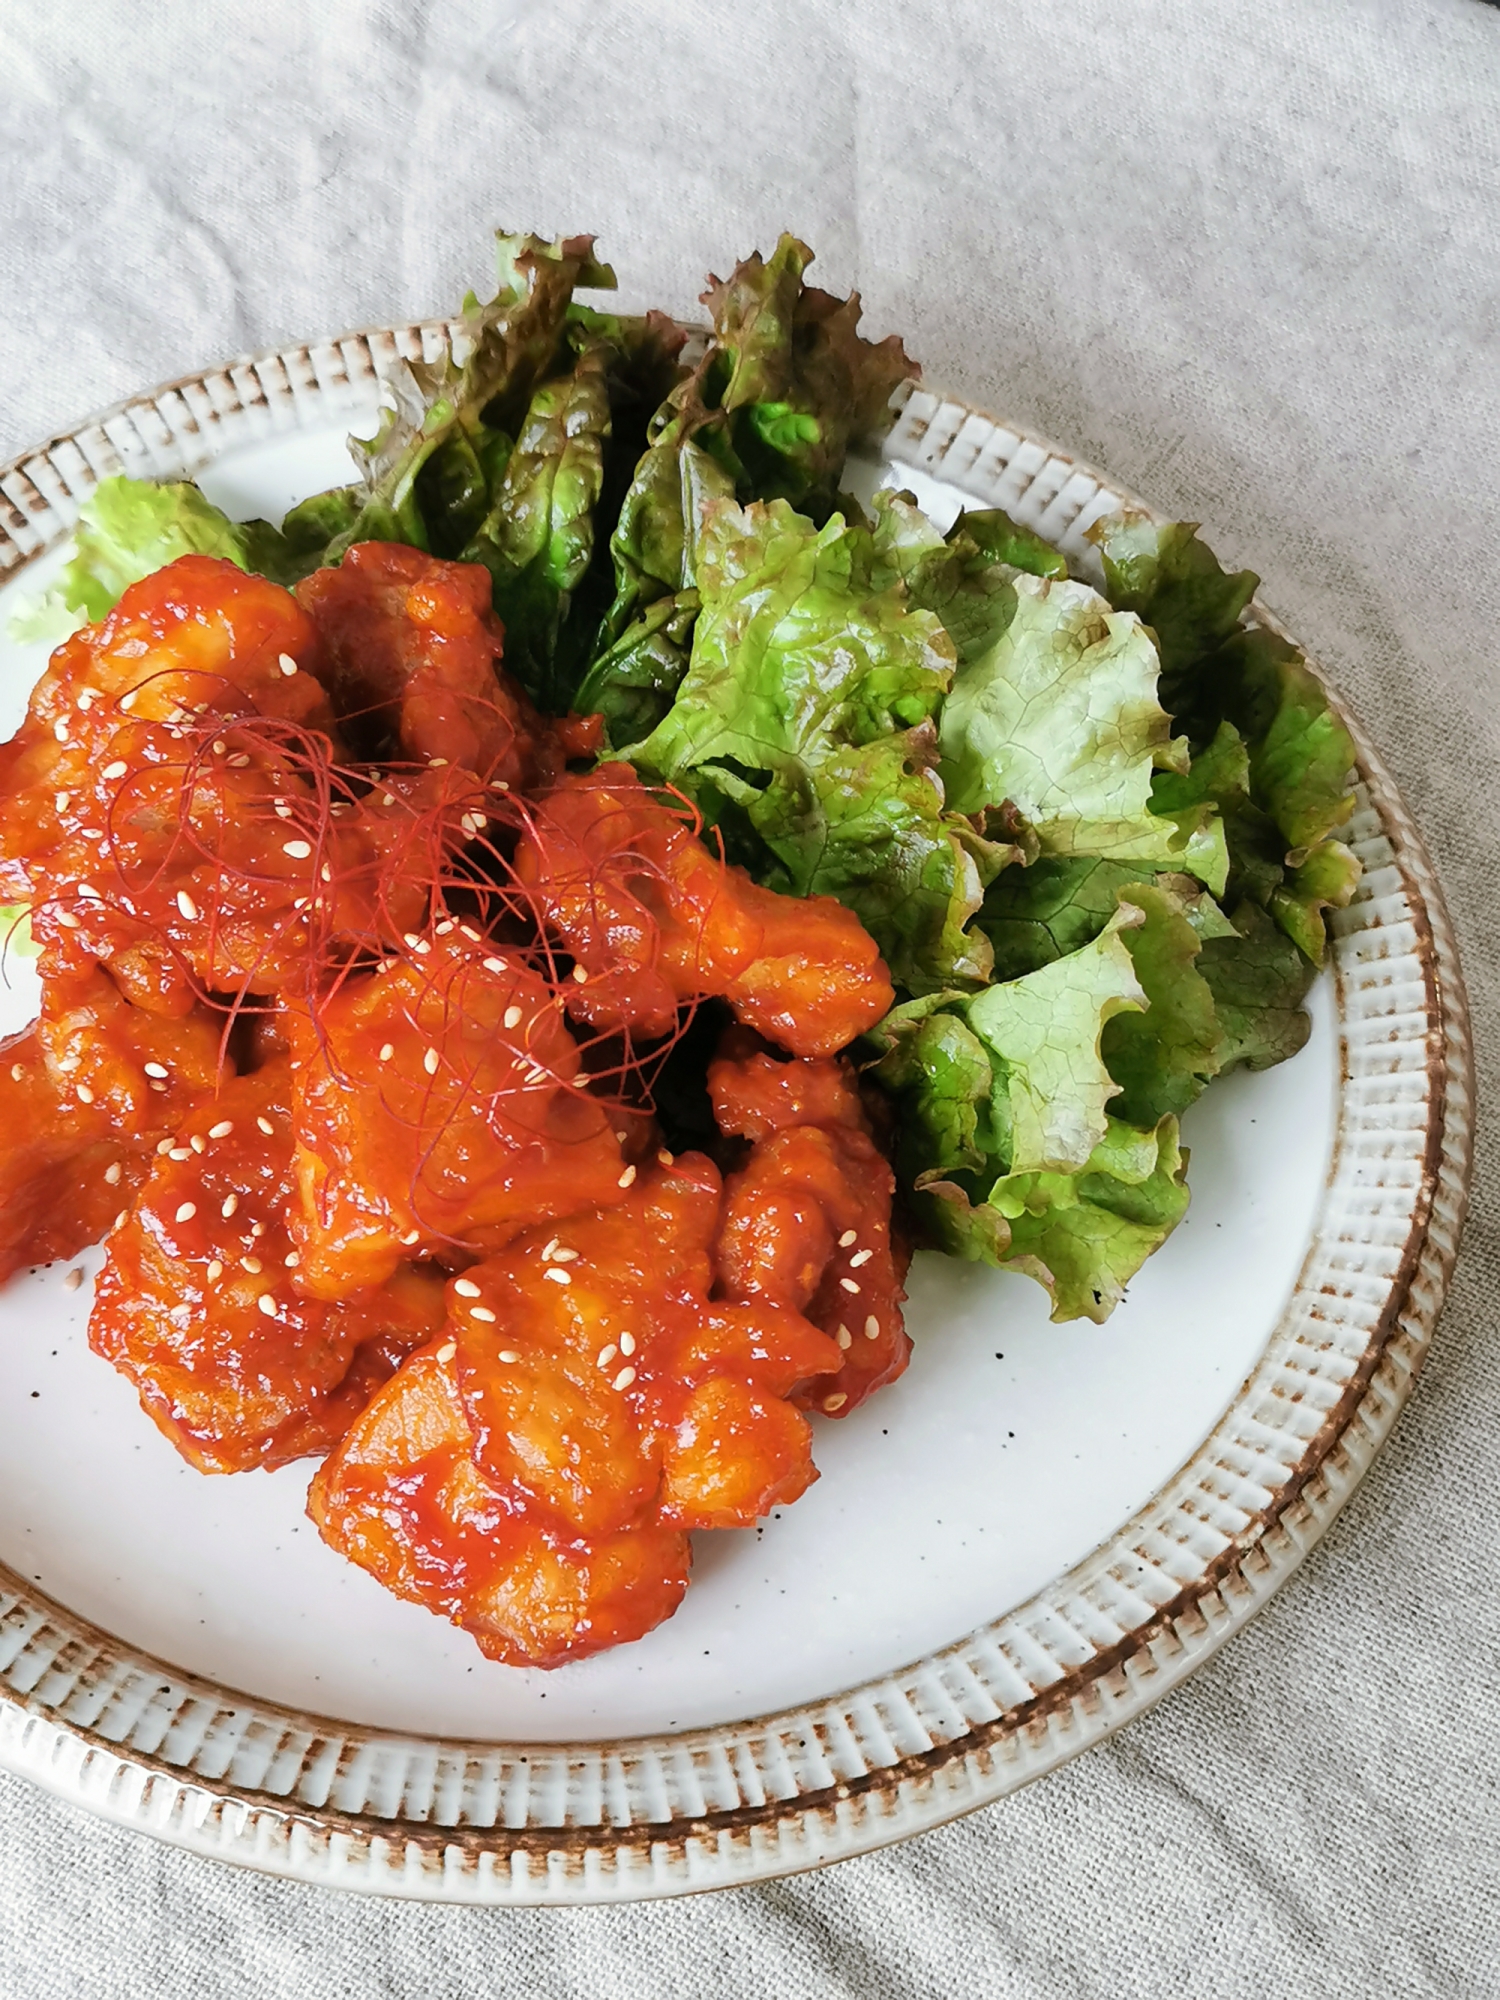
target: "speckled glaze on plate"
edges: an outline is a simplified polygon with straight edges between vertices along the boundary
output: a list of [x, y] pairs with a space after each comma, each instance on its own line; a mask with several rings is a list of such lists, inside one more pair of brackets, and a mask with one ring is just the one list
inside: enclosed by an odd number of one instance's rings
[[[698, 1575], [682, 1613], [641, 1645], [545, 1678], [483, 1663], [468, 1641], [333, 1558], [299, 1516], [307, 1469], [209, 1482], [185, 1469], [84, 1342], [88, 1289], [66, 1290], [61, 1269], [16, 1281], [0, 1299], [0, 1762], [77, 1804], [200, 1853], [328, 1887], [480, 1904], [608, 1902], [736, 1885], [834, 1861], [927, 1829], [1009, 1792], [1112, 1733], [1192, 1672], [1272, 1594], [1341, 1509], [1394, 1423], [1429, 1346], [1462, 1226], [1471, 1142], [1472, 1075], [1464, 995], [1448, 921], [1428, 857], [1380, 760], [1351, 721], [1359, 751], [1359, 806], [1350, 837], [1366, 868], [1356, 902], [1336, 919], [1332, 974], [1314, 990], [1314, 1039], [1296, 1061], [1262, 1077], [1230, 1077], [1189, 1114], [1195, 1203], [1107, 1328], [1051, 1327], [1028, 1281], [927, 1260], [913, 1278], [914, 1368], [851, 1423], [819, 1429], [820, 1485], [762, 1532], [698, 1539]], [[382, 368], [438, 347], [443, 326], [369, 332], [234, 362], [125, 404], [27, 454], [0, 474], [0, 619], [59, 562], [79, 500], [110, 472], [198, 476], [232, 513], [271, 512], [340, 476], [338, 436], [373, 411]], [[1083, 530], [1130, 495], [1057, 450], [958, 402], [917, 389], [860, 483], [908, 485], [943, 523], [965, 502], [1003, 506], [1094, 574]], [[41, 659], [0, 644], [0, 704], [14, 723]], [[25, 978], [16, 975], [5, 1026], [26, 1019]]]

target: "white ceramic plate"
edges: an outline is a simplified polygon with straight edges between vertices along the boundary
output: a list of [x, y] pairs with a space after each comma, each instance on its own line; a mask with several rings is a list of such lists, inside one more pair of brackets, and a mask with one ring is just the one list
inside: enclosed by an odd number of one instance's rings
[[[0, 1762], [105, 1815], [218, 1857], [333, 1886], [472, 1902], [604, 1901], [740, 1883], [851, 1855], [990, 1801], [1104, 1736], [1183, 1678], [1264, 1601], [1340, 1507], [1394, 1420], [1429, 1340], [1461, 1226], [1470, 1136], [1469, 1056], [1461, 981], [1431, 867], [1387, 776], [1363, 745], [1354, 842], [1367, 871], [1312, 1000], [1314, 1036], [1295, 1061], [1265, 1075], [1229, 1077], [1187, 1114], [1193, 1204], [1107, 1327], [1049, 1324], [1043, 1292], [1024, 1278], [919, 1257], [911, 1281], [912, 1368], [847, 1422], [819, 1427], [820, 1484], [758, 1530], [697, 1537], [695, 1580], [681, 1612], [641, 1643], [547, 1675], [488, 1664], [467, 1638], [334, 1556], [303, 1516], [308, 1467], [208, 1480], [183, 1464], [84, 1340], [90, 1298], [54, 1267], [0, 1292]], [[231, 514], [279, 516], [290, 501], [348, 476], [343, 436], [374, 412], [378, 368], [441, 339], [432, 326], [356, 336], [237, 363], [121, 407], [0, 472], [0, 621], [60, 563], [77, 500], [110, 471], [196, 477]], [[864, 482], [908, 485], [944, 525], [964, 502], [1004, 506], [1090, 570], [1083, 528], [1129, 496], [1048, 447], [959, 404], [916, 391]], [[0, 728], [13, 728], [42, 659], [0, 641]], [[29, 1019], [29, 979], [12, 961], [0, 1027]]]

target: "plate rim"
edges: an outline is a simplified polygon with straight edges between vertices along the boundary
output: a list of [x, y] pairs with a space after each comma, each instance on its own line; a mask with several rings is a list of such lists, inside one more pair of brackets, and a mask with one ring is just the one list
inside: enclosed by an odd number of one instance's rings
[[[678, 1894], [767, 1880], [900, 1841], [998, 1799], [1115, 1732], [1195, 1671], [1279, 1589], [1348, 1501], [1412, 1392], [1447, 1289], [1466, 1207], [1473, 1141], [1473, 1059], [1462, 973], [1437, 874], [1402, 797], [1362, 727], [1331, 688], [1401, 881], [1423, 977], [1428, 1106], [1420, 1177], [1400, 1258], [1362, 1355], [1270, 1503], [1145, 1618], [1050, 1682], [956, 1731], [940, 1713], [916, 1718], [916, 1739], [905, 1751], [887, 1697], [925, 1669], [953, 1666], [979, 1636], [973, 1633], [875, 1680], [745, 1722], [612, 1741], [509, 1744], [416, 1736], [323, 1718], [175, 1668], [74, 1614], [0, 1565], [0, 1764], [99, 1814], [198, 1852], [326, 1887], [471, 1903], [597, 1903]], [[120, 400], [0, 467], [0, 582], [8, 582], [67, 531], [78, 500], [111, 470], [183, 476], [238, 445], [333, 420], [344, 407], [368, 403], [381, 375], [399, 360], [432, 356], [456, 323], [430, 319], [257, 351]], [[1111, 503], [1156, 509], [1070, 453], [965, 401], [919, 388], [901, 395], [888, 451], [989, 502], [1019, 475], [1030, 513], [1061, 520], [1081, 553], [1081, 524]], [[372, 1760], [430, 1752], [560, 1767], [552, 1812], [516, 1825], [444, 1820], [435, 1787], [376, 1811], [328, 1803], [349, 1773], [349, 1746]], [[700, 1810], [613, 1817], [601, 1770], [611, 1759], [651, 1768], [662, 1802], [683, 1796], [676, 1765], [749, 1752], [750, 1777], [732, 1775], [718, 1807], [699, 1783]], [[271, 1759], [255, 1784], [242, 1741], [275, 1722], [277, 1744], [305, 1743], [293, 1782], [306, 1778], [312, 1746], [342, 1746], [323, 1802], [295, 1797]], [[127, 1716], [109, 1707], [131, 1675], [173, 1696], [172, 1716], [214, 1709], [190, 1757], [164, 1754], [148, 1698]], [[862, 1698], [893, 1755], [869, 1759], [834, 1740]], [[1202, 1445], [1099, 1550], [1145, 1520], [1240, 1407], [1254, 1370]], [[203, 1766], [203, 1743], [249, 1713], [219, 1776]], [[800, 1763], [770, 1752], [804, 1730]], [[1048, 1583], [1028, 1605], [1087, 1568], [1088, 1556]], [[1254, 622], [1290, 637], [1257, 597]]]

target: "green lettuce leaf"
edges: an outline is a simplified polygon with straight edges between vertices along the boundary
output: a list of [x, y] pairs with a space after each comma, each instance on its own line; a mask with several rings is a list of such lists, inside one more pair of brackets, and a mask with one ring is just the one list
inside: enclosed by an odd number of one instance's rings
[[1248, 749], [1250, 798], [1277, 826], [1285, 848], [1297, 856], [1338, 830], [1354, 807], [1347, 780], [1355, 756], [1351, 738], [1329, 707], [1323, 688], [1296, 648], [1266, 630], [1242, 627], [1239, 619], [1259, 580], [1250, 572], [1226, 573], [1198, 537], [1195, 524], [1158, 524], [1129, 511], [1099, 522], [1088, 532], [1099, 548], [1111, 603], [1137, 613], [1155, 632], [1162, 659], [1161, 699], [1197, 743], [1206, 743], [1224, 721], [1233, 724]]
[[198, 553], [226, 559], [243, 568], [289, 583], [303, 572], [295, 554], [278, 531], [262, 520], [234, 523], [191, 482], [160, 482], [117, 476], [105, 479], [81, 505], [74, 538], [76, 552], [42, 600], [19, 615], [10, 628], [17, 639], [59, 639], [80, 625], [103, 618], [129, 586], [185, 554]]
[[1011, 1173], [1071, 1173], [1083, 1168], [1106, 1131], [1106, 1106], [1117, 1090], [1100, 1046], [1106, 1025], [1125, 1010], [1145, 1007], [1147, 999], [1122, 933], [1145, 921], [1141, 909], [1122, 905], [1093, 942], [1019, 980], [989, 986], [963, 1005], [966, 1022], [997, 1060], [997, 1084], [991, 1100], [992, 1139]]
[[[1167, 989], [1192, 973], [1192, 953], [1176, 927], [1187, 904], [1168, 909], [1169, 891], [1147, 885], [1142, 906], [1122, 905], [1090, 944], [1024, 978], [970, 997], [950, 991], [899, 1005], [866, 1039], [874, 1059], [869, 1074], [894, 1100], [895, 1163], [909, 1211], [926, 1240], [954, 1255], [1028, 1273], [1052, 1292], [1054, 1318], [1106, 1318], [1141, 1264], [1179, 1221], [1188, 1201], [1175, 1117], [1167, 1114], [1144, 1131], [1106, 1110], [1117, 1090], [1104, 1056], [1111, 1033], [1142, 1020], [1148, 981], [1167, 1002], [1171, 1019], [1149, 1064], [1133, 1054], [1133, 1070], [1152, 1083], [1188, 1071], [1191, 1029], [1201, 1029], [1202, 1018]], [[1155, 932], [1136, 961], [1130, 949], [1149, 927]], [[1229, 930], [1222, 917], [1206, 914], [1207, 928]]]
[[880, 945], [895, 980], [915, 993], [987, 977], [988, 943], [967, 928], [988, 880], [1017, 853], [1014, 844], [991, 840], [975, 821], [948, 813], [936, 772], [933, 718], [953, 673], [952, 647], [936, 617], [909, 607], [903, 587], [874, 582], [870, 534], [834, 515], [821, 531], [782, 500], [742, 508], [723, 498], [707, 503], [695, 557], [700, 600], [689, 669], [673, 706], [648, 737], [623, 753], [653, 777], [675, 785], [699, 801], [760, 880], [793, 895], [832, 894], [855, 910]]
[[588, 334], [570, 371], [545, 379], [535, 391], [479, 527], [461, 552], [461, 560], [482, 563], [491, 571], [494, 604], [506, 627], [506, 666], [545, 708], [566, 707], [571, 690], [552, 686], [552, 672], [562, 620], [589, 567], [593, 551], [594, 515], [603, 488], [605, 447], [611, 430], [610, 367], [613, 351], [607, 340]]
[[1158, 659], [1149, 635], [1133, 614], [1115, 612], [1083, 583], [1018, 573], [1007, 586], [1015, 599], [1011, 615], [993, 644], [961, 670], [941, 714], [942, 775], [953, 809], [970, 812], [1008, 799], [1035, 829], [1044, 853], [1145, 861], [1222, 881], [1225, 850], [1215, 815], [1200, 810], [1184, 825], [1151, 812], [1153, 774], [1159, 764], [1186, 768], [1186, 746], [1172, 741], [1169, 719], [1156, 700]]
[[1122, 934], [1147, 1003], [1145, 1012], [1122, 1013], [1106, 1023], [1100, 1049], [1119, 1094], [1111, 1101], [1111, 1114], [1133, 1126], [1155, 1128], [1163, 1118], [1185, 1111], [1222, 1067], [1223, 1041], [1212, 991], [1196, 965], [1206, 937], [1235, 936], [1233, 928], [1214, 902], [1183, 877], [1164, 877], [1120, 889], [1119, 904], [1140, 910], [1143, 921]]
[[1220, 1033], [1219, 1061], [1221, 1073], [1242, 1066], [1258, 1071], [1289, 1059], [1305, 1045], [1312, 1026], [1303, 1004], [1315, 973], [1311, 961], [1255, 902], [1246, 899], [1233, 910], [1233, 935], [1205, 939], [1196, 966], [1213, 996]]
[[[677, 383], [649, 423], [643, 452], [618, 510], [610, 541], [615, 587], [578, 700], [585, 709], [606, 714], [612, 744], [627, 743], [626, 719], [641, 712], [634, 695], [647, 680], [661, 716], [672, 670], [686, 671], [688, 618], [697, 584], [696, 545], [706, 506], [715, 499], [790, 499], [821, 521], [831, 509], [849, 445], [886, 427], [890, 397], [900, 381], [917, 372], [893, 336], [875, 345], [858, 335], [858, 296], [842, 302], [801, 282], [812, 252], [794, 238], [784, 235], [769, 261], [754, 255], [703, 294], [714, 320], [714, 333], [694, 372]], [[659, 639], [664, 624], [650, 610], [664, 596], [678, 599], [672, 652]], [[618, 704], [610, 691], [617, 679], [623, 687]]]
[[925, 516], [909, 493], [883, 490], [874, 495], [875, 575], [882, 581], [903, 581], [914, 606], [934, 612], [953, 640], [960, 669], [966, 668], [997, 643], [1015, 613], [1016, 599], [1009, 582], [1017, 570], [1040, 576], [1067, 577], [1063, 556], [997, 509], [962, 513], [944, 537]]
[[1154, 1130], [1144, 1132], [1113, 1119], [1082, 1172], [1075, 1174], [1012, 1174], [995, 1185], [986, 1204], [1009, 1224], [1009, 1243], [1003, 1262], [1036, 1278], [1052, 1294], [1054, 1322], [1084, 1317], [1102, 1324], [1123, 1297], [1127, 1283], [1181, 1220], [1190, 1200], [1185, 1178], [1188, 1155], [1180, 1148], [1176, 1118], [1165, 1116]]
[[1347, 907], [1355, 892], [1362, 874], [1361, 862], [1343, 842], [1329, 838], [1314, 846], [1271, 894], [1267, 905], [1274, 919], [1314, 965], [1321, 965], [1325, 954], [1327, 934], [1325, 911]]

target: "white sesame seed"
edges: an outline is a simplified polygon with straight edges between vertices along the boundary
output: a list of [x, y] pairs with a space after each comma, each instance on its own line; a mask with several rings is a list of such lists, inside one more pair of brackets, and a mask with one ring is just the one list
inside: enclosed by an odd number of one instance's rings
[[78, 887], [78, 894], [83, 900], [102, 902], [103, 898], [97, 888], [88, 883], [80, 883]]
[[113, 1186], [118, 1185], [121, 1180], [123, 1171], [122, 1163], [116, 1160], [105, 1171], [104, 1177], [106, 1184]]
[[824, 1398], [822, 1406], [825, 1411], [830, 1413], [835, 1412], [846, 1404], [848, 1400], [847, 1394], [839, 1392]]
[[209, 1262], [206, 1271], [206, 1278], [210, 1283], [215, 1282], [222, 1276], [224, 1267], [222, 1261], [216, 1258]]
[[266, 1229], [266, 1225], [260, 1221], [250, 1223], [249, 1230], [251, 1237], [257, 1239], [264, 1236]]
[[570, 1283], [570, 1274], [566, 1269], [551, 1265], [543, 1274], [546, 1278], [563, 1285]]
[[510, 788], [508, 781], [500, 780], [491, 781], [491, 789], [495, 790], [502, 793], [508, 792]]
[[191, 1149], [194, 1153], [203, 1154], [206, 1150], [206, 1141], [201, 1135], [193, 1134], [188, 1141]]
[[663, 1149], [657, 1152], [656, 1158], [659, 1164], [666, 1168], [672, 1167], [674, 1163], [674, 1156], [670, 1151]]
[[157, 1145], [156, 1150], [158, 1155], [163, 1155], [168, 1153], [172, 1150], [173, 1142], [170, 1138], [164, 1138]]
[[65, 719], [59, 718], [54, 725], [54, 735], [59, 743], [67, 743], [69, 734], [68, 725]]
[[326, 861], [321, 864], [320, 873], [320, 880], [326, 884], [331, 882], [331, 865]]
[[849, 1260], [851, 1268], [860, 1268], [871, 1259], [874, 1253], [872, 1249], [866, 1248], [851, 1256]]
[[86, 1084], [79, 1083], [76, 1087], [76, 1093], [80, 1102], [86, 1105], [94, 1103], [94, 1091]]
[[70, 803], [71, 795], [65, 791], [60, 791], [55, 796], [55, 810], [60, 814], [65, 813]]
[[412, 948], [417, 955], [428, 955], [432, 949], [429, 941], [422, 939], [416, 939]]
[[853, 1337], [846, 1325], [840, 1324], [837, 1330], [836, 1337], [837, 1344], [841, 1349], [846, 1350], [851, 1346]]
[[435, 1358], [440, 1362], [449, 1362], [456, 1356], [457, 1344], [453, 1341], [449, 1341], [437, 1350]]
[[275, 1127], [272, 1122], [262, 1114], [258, 1114], [256, 1118], [256, 1125], [261, 1132], [268, 1136], [274, 1136]]
[[63, 1281], [65, 1288], [71, 1291], [76, 1290], [82, 1286], [84, 1275], [81, 1267], [74, 1267], [66, 1275]]
[[242, 1268], [248, 1273], [255, 1275], [261, 1274], [263, 1267], [262, 1261], [256, 1256], [246, 1256], [240, 1259]]
[[222, 1139], [230, 1135], [233, 1130], [233, 1123], [229, 1120], [223, 1120], [211, 1127], [208, 1136], [212, 1139]]
[[434, 1047], [430, 1047], [424, 1052], [423, 1065], [425, 1072], [429, 1075], [435, 1075], [438, 1069], [440, 1060], [439, 1051]]
[[470, 1308], [470, 1313], [472, 1318], [483, 1323], [490, 1324], [495, 1323], [496, 1317], [494, 1311], [481, 1305], [477, 1305]]
[[866, 1319], [863, 1330], [864, 1336], [871, 1341], [879, 1337], [881, 1330], [879, 1320], [873, 1315]]
[[77, 917], [66, 911], [58, 911], [56, 915], [57, 921], [64, 929], [74, 930], [80, 928], [80, 921]]
[[284, 800], [277, 800], [274, 809], [277, 817], [285, 820], [293, 817], [292, 809]]
[[454, 1281], [454, 1290], [458, 1295], [468, 1298], [477, 1298], [482, 1296], [480, 1287], [470, 1279], [461, 1277]]
[[294, 676], [298, 671], [298, 663], [288, 654], [284, 652], [279, 655], [279, 666], [283, 675], [289, 677]]
[[429, 768], [442, 768], [448, 766], [449, 760], [442, 757], [429, 757], [428, 762]]
[[175, 1213], [175, 1220], [180, 1223], [192, 1220], [197, 1213], [196, 1204], [189, 1202], [185, 1202], [178, 1207]]
[[226, 1219], [232, 1217], [238, 1208], [238, 1195], [232, 1192], [224, 1198], [221, 1208], [221, 1215]]
[[838, 1238], [839, 1248], [849, 1248], [857, 1239], [857, 1232], [853, 1229], [848, 1229]]
[[293, 859], [304, 859], [310, 857], [312, 850], [311, 844], [305, 840], [295, 839], [283, 843], [283, 852]]
[[634, 1182], [637, 1176], [637, 1168], [632, 1164], [625, 1168], [618, 1178], [617, 1184], [621, 1189], [629, 1188]]
[[295, 1269], [299, 1267], [301, 1262], [300, 1253], [295, 1249], [288, 1252], [283, 1261], [286, 1269]]
[[122, 1228], [129, 1218], [129, 1210], [121, 1210], [117, 1215], [112, 1226], [116, 1230]]
[[627, 1331], [621, 1334], [619, 1344], [621, 1354], [628, 1358], [635, 1352], [636, 1344], [635, 1337]]
[[448, 919], [435, 926], [435, 936], [446, 936], [454, 930], [455, 926], [453, 919]]
[[390, 1061], [393, 1057], [395, 1052], [393, 1044], [388, 1042], [383, 1044], [379, 1052], [379, 1059], [382, 1063]]
[[[503, 1363], [515, 1363], [519, 1361], [520, 1357], [519, 1353], [514, 1350], [507, 1349], [499, 1351], [497, 1359]], [[483, 1391], [474, 1391], [474, 1396], [481, 1396]]]
[[259, 1310], [267, 1317], [277, 1317], [277, 1303], [273, 1294], [264, 1292], [259, 1298], [257, 1302]]
[[237, 753], [228, 759], [228, 768], [239, 769], [248, 768], [251, 760], [247, 753]]
[[502, 959], [495, 957], [488, 957], [483, 961], [484, 969], [497, 973], [502, 973], [507, 969], [506, 962]]
[[81, 712], [88, 712], [96, 698], [93, 690], [86, 688], [79, 691], [75, 704]]
[[[128, 766], [125, 760], [115, 760], [104, 768], [101, 775], [106, 780], [113, 780], [121, 778], [126, 775]], [[65, 810], [65, 806], [58, 809]], [[60, 796], [66, 797], [66, 794]]]
[[473, 942], [478, 943], [482, 941], [480, 934], [468, 925], [464, 924], [459, 926], [461, 934]]
[[602, 1369], [609, 1367], [617, 1357], [619, 1351], [616, 1345], [612, 1343], [601, 1350], [597, 1358], [597, 1365]]
[[24, 1064], [16, 1063], [11, 1066], [11, 1075], [13, 1080], [18, 1082], [22, 1080], [25, 1074]]
[[505, 1010], [503, 1017], [503, 1024], [506, 1029], [513, 1029], [521, 1022], [523, 1015], [523, 1009], [518, 1005], [513, 1004]]
[[617, 1391], [624, 1391], [636, 1380], [636, 1370], [632, 1367], [625, 1367], [614, 1378], [612, 1386]]
[[182, 916], [190, 922], [196, 920], [199, 914], [197, 906], [190, 894], [185, 890], [180, 890], [177, 894], [176, 899], [177, 905]]
[[571, 975], [574, 981], [581, 985], [587, 983], [588, 975], [587, 971], [582, 965], [575, 965]]
[[394, 796], [388, 792], [383, 795], [382, 802], [385, 807], [391, 807], [395, 804]]
[[169, 1072], [165, 1066], [155, 1061], [148, 1061], [143, 1064], [143, 1070], [146, 1076], [158, 1079], [167, 1079]]
[[857, 1282], [844, 1276], [839, 1281], [840, 1285], [844, 1290], [852, 1295], [859, 1295], [861, 1288]]
[[566, 1264], [578, 1260], [580, 1253], [571, 1248], [561, 1247], [554, 1249], [551, 1260], [559, 1264]]
[[541, 1254], [544, 1261], [551, 1259], [559, 1244], [559, 1238], [553, 1237], [543, 1248]]
[[412, 1246], [420, 1240], [421, 1231], [415, 1228], [399, 1238], [403, 1245]]
[[125, 712], [132, 710], [141, 690], [135, 689], [129, 691], [120, 699], [119, 706]]
[[152, 1092], [159, 1093], [164, 1093], [168, 1090], [168, 1085], [166, 1081], [153, 1079], [149, 1081], [148, 1087]]

